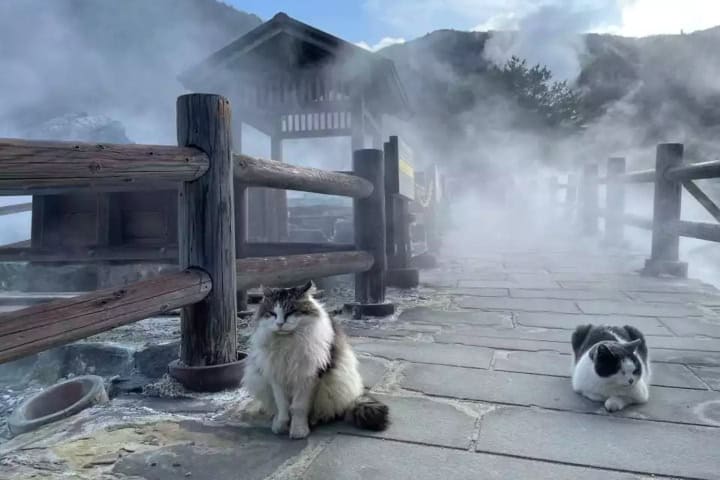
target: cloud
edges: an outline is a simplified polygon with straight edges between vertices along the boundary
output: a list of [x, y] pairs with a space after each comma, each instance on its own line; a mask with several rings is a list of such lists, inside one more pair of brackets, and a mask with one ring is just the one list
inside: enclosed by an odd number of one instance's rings
[[378, 42], [371, 47], [367, 42], [362, 41], [356, 43], [356, 45], [367, 50], [373, 51], [377, 51], [389, 46], [397, 44], [401, 44], [405, 43], [405, 38], [384, 37]]

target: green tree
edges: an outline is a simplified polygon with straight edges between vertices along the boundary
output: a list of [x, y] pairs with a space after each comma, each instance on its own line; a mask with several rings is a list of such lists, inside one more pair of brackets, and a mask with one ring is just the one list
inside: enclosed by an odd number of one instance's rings
[[492, 72], [503, 89], [514, 98], [522, 108], [534, 113], [546, 125], [552, 127], [578, 128], [583, 122], [580, 110], [581, 97], [579, 93], [570, 87], [566, 81], [553, 81], [552, 72], [545, 66], [538, 64], [530, 68], [526, 60], [513, 56], [502, 67], [494, 66]]

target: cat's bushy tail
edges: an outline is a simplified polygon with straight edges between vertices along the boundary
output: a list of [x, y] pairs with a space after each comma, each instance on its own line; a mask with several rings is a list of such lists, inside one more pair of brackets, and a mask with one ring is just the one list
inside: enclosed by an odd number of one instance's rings
[[346, 421], [358, 428], [376, 431], [381, 431], [386, 429], [390, 422], [389, 417], [389, 407], [385, 404], [367, 394], [363, 394], [355, 400], [354, 404], [349, 408], [346, 414]]

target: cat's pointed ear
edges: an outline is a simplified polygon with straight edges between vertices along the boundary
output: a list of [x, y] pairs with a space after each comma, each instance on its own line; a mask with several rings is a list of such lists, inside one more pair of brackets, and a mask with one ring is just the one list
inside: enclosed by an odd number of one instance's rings
[[268, 287], [264, 286], [261, 286], [261, 290], [263, 295], [265, 298], [269, 298], [272, 294], [272, 289]]
[[605, 359], [613, 356], [611, 351], [610, 350], [606, 345], [602, 344], [598, 345], [596, 358], [599, 359]]
[[625, 350], [625, 351], [631, 354], [635, 353], [640, 345], [641, 345], [642, 341], [641, 339], [637, 339], [635, 340], [627, 343], [622, 346]]
[[309, 279], [309, 281], [300, 287], [298, 289], [298, 293], [301, 295], [310, 295], [314, 293], [315, 293], [315, 286], [313, 281]]

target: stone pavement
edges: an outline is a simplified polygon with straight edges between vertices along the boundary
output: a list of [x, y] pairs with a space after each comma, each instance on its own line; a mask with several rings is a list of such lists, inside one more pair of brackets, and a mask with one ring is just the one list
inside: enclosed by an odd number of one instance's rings
[[[421, 289], [396, 297], [403, 307], [398, 317], [376, 321], [344, 321], [360, 360], [367, 387], [391, 407], [392, 426], [378, 435], [335, 423], [315, 431], [308, 440], [292, 441], [270, 434], [267, 419], [252, 418], [242, 394], [173, 401], [125, 397], [30, 436], [17, 438], [0, 447], [0, 478], [36, 478], [261, 479], [592, 479], [675, 478], [720, 480], [720, 291], [696, 281], [644, 278], [635, 273], [644, 257], [587, 251], [586, 245], [444, 258], [441, 268], [423, 273]], [[601, 406], [573, 394], [569, 380], [571, 362], [569, 338], [574, 325], [588, 322], [636, 325], [646, 333], [655, 368], [649, 404], [608, 415]]]

